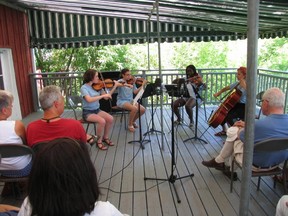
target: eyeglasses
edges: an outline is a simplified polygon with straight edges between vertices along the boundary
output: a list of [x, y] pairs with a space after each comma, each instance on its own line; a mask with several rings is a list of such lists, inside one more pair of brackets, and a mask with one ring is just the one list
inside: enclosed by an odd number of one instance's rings
[[261, 105], [264, 101], [267, 101], [268, 103], [270, 102], [266, 99], [264, 99], [260, 100]]

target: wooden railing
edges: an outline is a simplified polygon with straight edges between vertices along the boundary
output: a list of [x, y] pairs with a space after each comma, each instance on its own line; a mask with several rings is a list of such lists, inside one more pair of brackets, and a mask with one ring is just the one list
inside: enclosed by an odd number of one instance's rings
[[[63, 95], [79, 95], [82, 82], [83, 72], [51, 72], [47, 73], [36, 74], [38, 73], [31, 74], [31, 81], [34, 94], [33, 97], [35, 111], [39, 109], [38, 97], [38, 93], [44, 86], [51, 85], [56, 85], [62, 88]], [[201, 94], [205, 98], [206, 104], [219, 104], [218, 99], [213, 97], [213, 94], [231, 83], [236, 81], [236, 68], [216, 68], [210, 69], [198, 69], [202, 76], [208, 88]], [[257, 69], [257, 93], [265, 90], [271, 87], [278, 87], [284, 92], [286, 96], [285, 110], [287, 114], [288, 80], [288, 72], [267, 70], [263, 69]], [[174, 69], [172, 70], [162, 70], [162, 76], [160, 77], [158, 70], [154, 70], [146, 71], [147, 70], [131, 71], [134, 75], [146, 78], [152, 84], [157, 77], [161, 78], [163, 86], [166, 84], [170, 84], [177, 78], [185, 77], [185, 69]], [[171, 100], [167, 94], [163, 94], [163, 105], [171, 105]], [[148, 98], [145, 102], [148, 107], [151, 102], [151, 98]], [[249, 71], [247, 75], [249, 76]]]

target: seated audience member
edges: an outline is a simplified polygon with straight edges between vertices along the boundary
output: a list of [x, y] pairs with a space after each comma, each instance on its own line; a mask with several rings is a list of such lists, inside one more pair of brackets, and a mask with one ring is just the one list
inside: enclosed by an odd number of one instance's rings
[[[25, 144], [26, 141], [25, 128], [24, 124], [18, 120], [6, 120], [11, 116], [12, 112], [13, 104], [12, 106], [13, 100], [13, 95], [9, 92], [4, 90], [0, 90], [0, 129], [1, 127], [0, 134], [0, 144]], [[31, 156], [26, 156], [7, 158], [2, 158], [0, 165], [0, 171], [1, 175], [9, 177], [20, 177], [29, 175], [31, 168], [32, 164], [32, 160]]]
[[98, 201], [100, 193], [95, 168], [89, 157], [87, 149], [82, 143], [70, 138], [59, 138], [49, 142], [40, 149], [33, 164], [28, 187], [28, 195], [25, 199], [18, 214], [20, 216], [33, 215], [50, 216], [54, 215], [69, 216], [94, 216], [98, 215], [113, 216], [123, 215], [109, 202]]
[[0, 204], [0, 216], [17, 216], [20, 209], [21, 208], [19, 208], [15, 206], [8, 205], [2, 204]]
[[[273, 138], [281, 138], [288, 137], [288, 132], [287, 128], [288, 122], [288, 114], [283, 114], [284, 110], [285, 94], [278, 88], [269, 88], [264, 94], [262, 98], [262, 112], [266, 117], [255, 122], [255, 132], [254, 143], [268, 139]], [[243, 145], [245, 132], [244, 128], [246, 124], [242, 121], [237, 121], [232, 127], [227, 130], [227, 138], [218, 156], [209, 161], [202, 161], [202, 165], [220, 170], [224, 170], [225, 168], [224, 162], [226, 158], [228, 158], [234, 153], [236, 161], [242, 166], [243, 154]], [[254, 152], [253, 157], [253, 161], [252, 170], [257, 172], [258, 171], [271, 170], [275, 168], [279, 164], [288, 158], [288, 151], [280, 151], [273, 153], [260, 153]]]
[[64, 98], [62, 95], [59, 87], [52, 85], [43, 88], [39, 95], [39, 101], [42, 108], [44, 112], [43, 118], [30, 123], [27, 127], [27, 142], [29, 146], [33, 146], [38, 143], [47, 141], [64, 136], [73, 138], [80, 141], [85, 142], [87, 141], [91, 145], [97, 143], [97, 137], [93, 135], [86, 135], [85, 131], [82, 125], [79, 121], [72, 119], [65, 119], [60, 117], [64, 111]]
[[[135, 128], [138, 128], [138, 126], [135, 121], [145, 113], [145, 107], [141, 105], [140, 106], [140, 115], [139, 117], [138, 104], [133, 105], [133, 94], [137, 95], [141, 88], [137, 88], [135, 83], [129, 85], [129, 81], [133, 79], [131, 73], [129, 69], [126, 68], [121, 71], [121, 76], [122, 78], [117, 81], [124, 84], [118, 88], [117, 102], [117, 106], [118, 106], [126, 110], [130, 111], [129, 115], [128, 126], [128, 130], [131, 132], [135, 132]], [[145, 79], [141, 85], [145, 85], [147, 82]]]
[[288, 195], [283, 195], [278, 202], [276, 209], [276, 213], [275, 216], [287, 216], [288, 214]]

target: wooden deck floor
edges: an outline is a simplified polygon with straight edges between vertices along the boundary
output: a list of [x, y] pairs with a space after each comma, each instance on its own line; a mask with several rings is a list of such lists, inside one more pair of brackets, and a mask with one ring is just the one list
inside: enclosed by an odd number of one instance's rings
[[[161, 146], [161, 134], [155, 133], [149, 133], [146, 137], [142, 137], [142, 140], [148, 139], [152, 142], [143, 143], [145, 149], [141, 149], [138, 142], [130, 144], [128, 142], [133, 140], [140, 141], [139, 129], [134, 134], [127, 131], [119, 115], [115, 115], [115, 123], [112, 133], [112, 140], [117, 144], [106, 151], [99, 151], [94, 145], [91, 150], [91, 157], [96, 168], [102, 193], [101, 200], [108, 200], [113, 204], [123, 213], [138, 216], [172, 216], [179, 215], [183, 216], [192, 215], [225, 215], [229, 216], [238, 215], [240, 199], [240, 188], [241, 180], [236, 181], [232, 194], [229, 189], [230, 180], [219, 171], [206, 168], [201, 164], [201, 160], [209, 160], [218, 154], [223, 144], [225, 137], [215, 137], [214, 135], [219, 129], [210, 128], [205, 132], [208, 126], [205, 120], [203, 109], [199, 108], [198, 136], [209, 142], [207, 145], [196, 140], [182, 141], [195, 136], [194, 129], [181, 125], [175, 128], [175, 160], [176, 164], [173, 168], [173, 176], [182, 177], [192, 174], [195, 176], [177, 180], [173, 183], [169, 181], [153, 180], [143, 180], [147, 177], [171, 180], [171, 153], [172, 149], [171, 126], [171, 110], [163, 108], [163, 114], [164, 118], [163, 129], [165, 133], [163, 146]], [[276, 189], [273, 188], [273, 180], [269, 177], [265, 177], [261, 184], [260, 191], [256, 191], [256, 178], [252, 180], [249, 215], [275, 215], [275, 207], [283, 192], [282, 185], [277, 184]], [[151, 110], [148, 109], [146, 113], [142, 118], [142, 133], [147, 132], [151, 127]], [[155, 129], [160, 130], [160, 109], [158, 108], [154, 117]], [[42, 113], [35, 113], [24, 119], [25, 124], [40, 117]], [[21, 205], [21, 200], [7, 199], [1, 198], [1, 203], [11, 203], [15, 205]], [[72, 111], [66, 110], [63, 117], [73, 117]], [[178, 193], [181, 203], [177, 203], [174, 187]], [[212, 108], [207, 108], [207, 113], [211, 112]], [[241, 174], [239, 169], [237, 175], [241, 178]]]

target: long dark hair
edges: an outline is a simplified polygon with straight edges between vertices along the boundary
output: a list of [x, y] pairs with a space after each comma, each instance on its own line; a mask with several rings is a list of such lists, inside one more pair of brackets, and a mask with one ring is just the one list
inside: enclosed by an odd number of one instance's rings
[[193, 65], [188, 65], [186, 68], [186, 75], [188, 73], [188, 69], [192, 70], [193, 71], [193, 75], [197, 73], [196, 67]]
[[[95, 75], [97, 72], [95, 69], [89, 69], [84, 73], [83, 78], [83, 84], [87, 83], [93, 80]], [[99, 77], [99, 72], [98, 75]]]
[[100, 193], [97, 180], [96, 172], [85, 144], [70, 138], [60, 138], [49, 142], [41, 147], [37, 153], [33, 164], [29, 180], [28, 189], [28, 196], [32, 209], [32, 215], [45, 216], [82, 216], [86, 213], [89, 213], [93, 210]]

